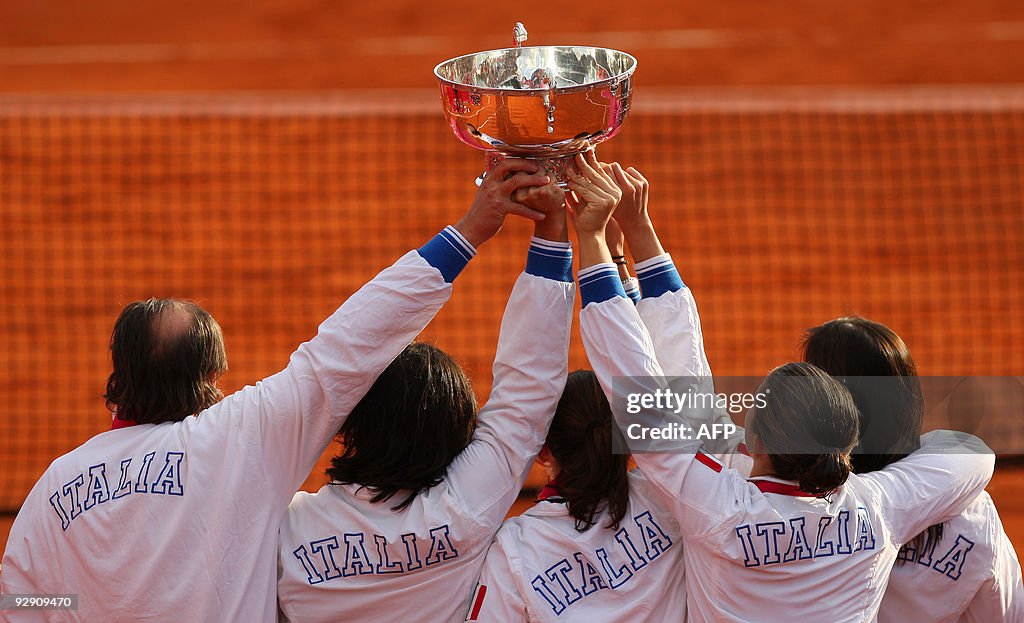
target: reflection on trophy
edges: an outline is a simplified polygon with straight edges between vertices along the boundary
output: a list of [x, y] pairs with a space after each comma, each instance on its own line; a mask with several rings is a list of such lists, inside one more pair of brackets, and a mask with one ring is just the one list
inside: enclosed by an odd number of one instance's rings
[[631, 76], [636, 67], [636, 59], [631, 55], [611, 49], [588, 47], [521, 47], [527, 32], [521, 23], [517, 23], [514, 32], [515, 47], [468, 54], [440, 63], [434, 70], [439, 81], [445, 115], [455, 135], [466, 144], [485, 151], [487, 171], [506, 156], [535, 159], [565, 188], [565, 168], [571, 165], [574, 156], [617, 134], [629, 110], [631, 95]]

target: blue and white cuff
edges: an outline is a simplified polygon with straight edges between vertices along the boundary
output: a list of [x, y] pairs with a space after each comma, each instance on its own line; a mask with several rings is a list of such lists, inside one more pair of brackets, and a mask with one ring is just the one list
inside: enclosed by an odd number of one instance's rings
[[655, 298], [667, 292], [672, 292], [680, 290], [685, 286], [669, 254], [666, 253], [635, 264], [634, 267], [641, 289], [644, 298]]
[[424, 245], [418, 249], [419, 254], [432, 266], [439, 270], [446, 282], [451, 283], [465, 267], [476, 254], [476, 250], [457, 229], [449, 225]]
[[631, 277], [622, 281], [624, 291], [627, 297], [633, 300], [634, 304], [639, 302], [641, 299], [641, 292], [638, 279]]
[[591, 266], [579, 271], [578, 277], [580, 293], [583, 307], [591, 303], [602, 302], [617, 297], [626, 297], [622, 283], [619, 277], [616, 265], [611, 263], [603, 263]]
[[557, 281], [572, 282], [572, 252], [571, 243], [545, 240], [536, 236], [532, 238], [527, 258], [525, 273]]

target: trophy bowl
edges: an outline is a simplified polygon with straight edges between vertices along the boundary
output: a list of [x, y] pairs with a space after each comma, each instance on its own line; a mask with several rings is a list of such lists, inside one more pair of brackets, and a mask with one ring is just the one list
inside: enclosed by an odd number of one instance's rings
[[464, 55], [439, 63], [434, 71], [439, 82], [444, 113], [455, 136], [469, 146], [486, 151], [487, 171], [505, 157], [535, 159], [565, 188], [565, 167], [571, 167], [573, 156], [617, 135], [630, 108], [632, 75], [637, 63], [634, 57], [624, 52], [603, 48], [575, 46], [532, 46], [491, 50]]

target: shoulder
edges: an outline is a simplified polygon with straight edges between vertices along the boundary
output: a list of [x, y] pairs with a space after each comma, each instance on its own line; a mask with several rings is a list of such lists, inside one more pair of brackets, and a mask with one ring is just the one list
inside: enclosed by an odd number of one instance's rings
[[325, 492], [326, 486], [316, 493], [312, 493], [304, 491], [299, 491], [295, 493], [289, 505], [289, 510], [300, 509], [309, 506], [316, 505], [318, 501], [321, 501], [321, 497]]
[[960, 534], [974, 542], [980, 541], [991, 542], [997, 539], [999, 534], [1003, 531], [1000, 517], [993, 501], [989, 494], [983, 490], [960, 514], [945, 522], [948, 531]]
[[967, 507], [962, 514], [963, 517], [972, 521], [1002, 524], [997, 509], [993, 500], [987, 491], [982, 491]]
[[982, 491], [971, 504], [967, 508], [967, 512], [978, 512], [983, 514], [987, 519], [996, 521], [1001, 524], [998, 511], [993, 499], [987, 491]]
[[543, 526], [571, 521], [566, 505], [559, 502], [538, 502], [519, 515], [505, 519], [498, 533], [511, 534], [521, 534], [530, 530], [543, 529]]
[[[1004, 545], [1013, 551], [1013, 546], [1006, 534], [1002, 521], [994, 502], [987, 491], [983, 491], [958, 517], [951, 521], [963, 532], [969, 534], [973, 538], [982, 542], [984, 549], [994, 553], [999, 551]], [[993, 567], [997, 562], [993, 560]]]
[[657, 491], [654, 485], [639, 468], [630, 471], [628, 477], [629, 481], [630, 503], [632, 510], [636, 512], [648, 509], [658, 516], [669, 520], [674, 527], [676, 523], [671, 512], [665, 502], [663, 495]]
[[568, 511], [566, 504], [554, 502], [538, 502], [523, 513], [505, 520], [499, 529], [496, 538], [509, 553], [530, 550], [542, 550], [554, 543], [573, 538], [577, 533], [575, 529], [575, 521]]
[[339, 518], [344, 515], [344, 510], [340, 508], [339, 492], [334, 490], [338, 487], [334, 485], [324, 485], [321, 489], [314, 493], [299, 490], [294, 494], [287, 508], [283, 522], [285, 526], [293, 526], [308, 521], [312, 518], [325, 517], [334, 517]]
[[524, 526], [528, 528], [529, 525], [533, 523], [530, 519], [521, 515], [506, 519], [499, 528], [495, 536], [495, 541], [501, 541], [503, 545], [516, 542], [521, 536], [524, 530]]
[[546, 524], [545, 517], [531, 517], [525, 514], [509, 518], [501, 525], [487, 550], [486, 557], [491, 560], [498, 558], [504, 560], [513, 574], [522, 574], [523, 559], [532, 559], [534, 549], [550, 530], [550, 526]]
[[891, 474], [879, 470], [866, 473], [850, 473], [845, 483], [842, 485], [841, 490], [850, 495], [859, 498], [874, 498], [882, 495], [883, 490], [891, 478]]
[[281, 520], [278, 533], [278, 539], [281, 544], [290, 548], [294, 544], [304, 542], [312, 538], [320, 538], [324, 535], [336, 533], [340, 527], [357, 523], [361, 526], [365, 524], [361, 517], [357, 516], [346, 502], [343, 492], [339, 491], [342, 487], [335, 485], [325, 485], [315, 492], [299, 491], [294, 494]]
[[54, 459], [40, 477], [39, 482], [50, 481], [62, 483], [68, 476], [72, 478], [93, 464], [102, 463], [109, 458], [118, 454], [118, 450], [124, 445], [124, 441], [127, 434], [121, 434], [123, 430], [117, 431], [106, 431], [92, 437], [79, 446]]

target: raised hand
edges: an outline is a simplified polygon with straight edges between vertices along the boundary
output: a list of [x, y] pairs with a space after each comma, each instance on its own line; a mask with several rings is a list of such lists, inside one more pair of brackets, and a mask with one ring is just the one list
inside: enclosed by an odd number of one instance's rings
[[553, 181], [543, 186], [533, 186], [516, 190], [512, 197], [516, 201], [534, 210], [541, 212], [545, 215], [544, 219], [535, 223], [535, 235], [540, 238], [553, 241], [568, 241], [567, 216], [565, 204], [565, 192]]
[[467, 213], [454, 226], [474, 247], [478, 247], [496, 234], [504, 223], [505, 217], [509, 214], [516, 214], [534, 221], [544, 220], [545, 214], [513, 200], [512, 195], [520, 189], [547, 185], [551, 180], [534, 162], [520, 159], [506, 159], [489, 172], [483, 181]]
[[624, 233], [627, 234], [632, 230], [651, 226], [648, 211], [649, 182], [633, 166], [625, 170], [618, 162], [607, 165], [622, 193], [622, 197], [615, 212], [615, 218]]
[[579, 264], [581, 270], [593, 265], [612, 262], [605, 237], [606, 229], [612, 213], [621, 197], [621, 192], [611, 175], [597, 160], [592, 151], [576, 156], [575, 162], [578, 172], [568, 171], [568, 184], [573, 193], [567, 196], [567, 202], [573, 211], [575, 226], [580, 247]]
[[599, 234], [603, 238], [605, 229], [613, 211], [621, 198], [622, 192], [614, 180], [613, 176], [597, 161], [593, 151], [589, 151], [585, 154], [577, 154], [575, 161], [578, 172], [568, 169], [568, 187], [574, 192], [566, 198], [575, 215], [575, 226], [578, 234]]
[[640, 262], [665, 253], [655, 232], [648, 210], [649, 183], [639, 171], [632, 167], [625, 169], [618, 163], [613, 163], [607, 167], [614, 177], [615, 182], [622, 192], [622, 197], [615, 211], [615, 219], [620, 227], [629, 246], [634, 262]]

